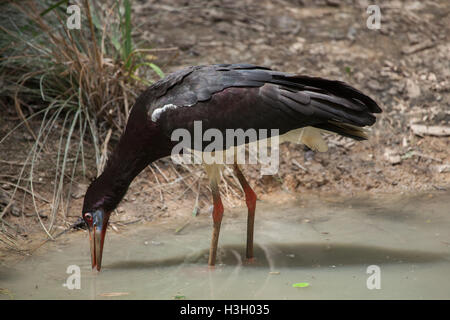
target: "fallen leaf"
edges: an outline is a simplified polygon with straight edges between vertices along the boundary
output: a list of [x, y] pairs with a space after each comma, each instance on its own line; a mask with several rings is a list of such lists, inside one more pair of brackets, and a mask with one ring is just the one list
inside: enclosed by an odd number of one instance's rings
[[305, 282], [301, 282], [303, 283], [296, 283], [292, 285], [292, 287], [301, 288], [308, 287], [309, 285], [309, 283]]
[[411, 124], [410, 127], [414, 134], [421, 136], [425, 135], [440, 136], [449, 136], [450, 134], [450, 127], [446, 126], [429, 126], [421, 124]]
[[110, 292], [108, 293], [104, 293], [100, 294], [100, 296], [107, 297], [113, 297], [120, 296], [129, 295], [129, 292]]

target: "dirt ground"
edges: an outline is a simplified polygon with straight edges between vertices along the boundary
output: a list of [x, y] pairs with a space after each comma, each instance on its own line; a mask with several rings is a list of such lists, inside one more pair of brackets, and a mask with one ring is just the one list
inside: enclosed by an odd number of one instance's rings
[[[287, 143], [280, 147], [280, 166], [278, 175], [260, 177], [257, 165], [242, 168], [260, 199], [279, 201], [294, 194], [333, 194], [346, 197], [366, 193], [410, 193], [435, 190], [446, 192], [450, 187], [450, 4], [447, 0], [433, 1], [376, 1], [381, 10], [380, 30], [369, 29], [366, 25], [368, 1], [255, 0], [227, 1], [135, 0], [133, 9], [136, 39], [148, 42], [155, 48], [164, 49], [155, 53], [155, 61], [167, 73], [189, 65], [243, 62], [266, 66], [278, 70], [345, 81], [374, 98], [383, 109], [368, 141], [358, 142], [335, 136], [328, 136], [329, 152], [315, 153], [300, 146]], [[168, 160], [160, 160], [142, 172], [134, 182], [112, 219], [113, 229], [118, 230], [128, 223], [180, 216], [189, 216], [193, 212], [207, 215], [211, 210], [210, 196], [205, 177], [200, 167], [177, 168]], [[15, 204], [4, 217], [3, 234], [9, 239], [0, 241], [0, 258], [7, 258], [12, 252], [25, 254], [45, 237], [28, 194], [19, 192]], [[32, 139], [23, 127], [0, 145], [1, 191], [10, 192]], [[75, 183], [69, 208], [56, 218], [54, 233], [60, 232], [81, 215], [82, 196], [86, 186], [96, 173], [92, 156], [87, 152], [87, 174]], [[42, 198], [51, 199], [53, 190], [53, 176], [49, 173], [55, 153], [49, 152], [41, 157], [36, 191]], [[229, 170], [225, 170], [222, 191], [225, 207], [244, 205], [242, 193]], [[19, 122], [14, 110], [1, 110], [0, 138]], [[47, 212], [50, 204], [38, 199], [37, 206], [44, 224], [49, 224]], [[4, 208], [8, 200], [0, 200], [0, 210]], [[40, 120], [35, 120], [30, 126], [37, 129]]]

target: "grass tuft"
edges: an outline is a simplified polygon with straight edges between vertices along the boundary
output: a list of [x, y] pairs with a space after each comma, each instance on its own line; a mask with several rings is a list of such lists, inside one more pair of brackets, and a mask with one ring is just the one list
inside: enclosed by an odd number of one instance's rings
[[[93, 1], [89, 0], [69, 1], [80, 8], [80, 29], [70, 29], [67, 23], [69, 16], [67, 12], [68, 1], [30, 1], [10, 1], [0, 6], [1, 33], [0, 52], [0, 95], [7, 104], [12, 104], [21, 120], [17, 126], [0, 139], [0, 145], [20, 127], [25, 126], [33, 138], [27, 157], [17, 179], [16, 186], [11, 194], [11, 202], [21, 184], [31, 190], [34, 210], [44, 231], [50, 238], [57, 214], [62, 208], [62, 215], [66, 218], [73, 181], [78, 172], [86, 173], [86, 143], [93, 150], [98, 175], [102, 170], [106, 159], [107, 144], [111, 136], [118, 138], [124, 127], [132, 104], [142, 88], [164, 75], [158, 66], [146, 59], [145, 53], [153, 49], [136, 49], [132, 37], [132, 13], [130, 0]], [[41, 218], [35, 185], [37, 169], [41, 158], [52, 154], [54, 181], [53, 198], [51, 202], [49, 219], [45, 222]], [[40, 119], [40, 125], [38, 129], [32, 127], [31, 120]], [[0, 213], [0, 221], [6, 213], [6, 206]], [[58, 135], [58, 143], [54, 144], [53, 133]]]

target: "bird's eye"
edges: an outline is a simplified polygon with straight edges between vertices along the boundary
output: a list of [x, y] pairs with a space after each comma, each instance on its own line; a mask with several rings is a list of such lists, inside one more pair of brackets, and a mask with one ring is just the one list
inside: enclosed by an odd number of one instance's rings
[[89, 223], [93, 222], [92, 221], [92, 215], [90, 213], [86, 213], [84, 216], [85, 220]]

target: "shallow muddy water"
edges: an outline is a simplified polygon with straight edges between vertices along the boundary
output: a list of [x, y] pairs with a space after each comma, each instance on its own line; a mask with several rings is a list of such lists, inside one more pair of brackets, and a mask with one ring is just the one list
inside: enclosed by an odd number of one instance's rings
[[[382, 196], [341, 200], [337, 197], [299, 199], [285, 204], [276, 204], [258, 200], [255, 228], [255, 261], [249, 264], [245, 260], [246, 208], [226, 210], [220, 234], [218, 264], [214, 270], [206, 266], [211, 233], [211, 222], [208, 216], [189, 217], [190, 208], [186, 208], [186, 217], [190, 222], [181, 232], [174, 232], [187, 221], [181, 219], [143, 225], [130, 225], [119, 233], [109, 230], [106, 237], [102, 273], [91, 272], [88, 234], [83, 231], [76, 232], [48, 245], [38, 253], [13, 266], [0, 267], [0, 287], [3, 291], [0, 299], [153, 299], [190, 299], [450, 299], [450, 192], [409, 196]], [[80, 289], [69, 289], [67, 270], [70, 265], [80, 266]], [[294, 283], [308, 283], [308, 287], [294, 288]], [[367, 289], [370, 276], [369, 287], [379, 283], [380, 289]], [[369, 266], [376, 269], [376, 273], [367, 273]]]

